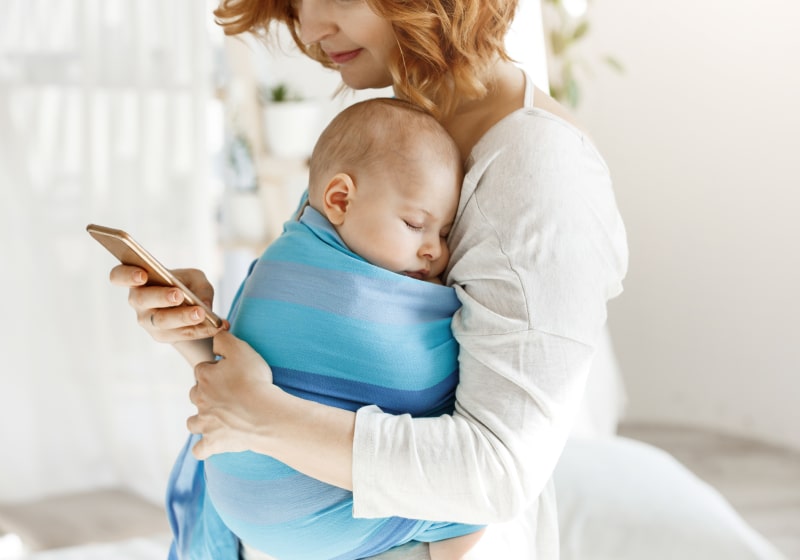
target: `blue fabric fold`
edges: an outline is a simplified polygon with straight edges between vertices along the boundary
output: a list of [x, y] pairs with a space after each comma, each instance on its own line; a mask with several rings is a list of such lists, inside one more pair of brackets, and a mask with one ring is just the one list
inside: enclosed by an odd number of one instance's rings
[[[457, 381], [457, 345], [450, 331], [451, 316], [460, 305], [453, 289], [405, 277], [367, 263], [347, 248], [327, 219], [308, 206], [300, 220], [286, 223], [283, 235], [256, 261], [240, 289], [230, 315], [233, 333], [247, 342], [271, 364], [275, 383], [291, 394], [349, 410], [375, 404], [390, 413], [433, 416], [452, 412]], [[171, 475], [168, 496], [168, 513], [175, 537], [170, 557], [179, 560], [237, 560], [239, 540], [280, 560], [353, 560], [374, 555], [412, 540], [433, 541], [475, 532], [476, 526], [399, 518], [355, 519], [352, 515], [352, 493], [311, 478], [270, 457], [249, 452], [218, 454], [203, 462], [195, 460], [190, 451], [198, 436], [191, 436], [179, 457]]]

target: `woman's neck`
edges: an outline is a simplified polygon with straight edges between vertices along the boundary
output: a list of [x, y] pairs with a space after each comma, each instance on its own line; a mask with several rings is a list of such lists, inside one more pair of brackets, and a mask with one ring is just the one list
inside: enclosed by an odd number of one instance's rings
[[509, 61], [501, 61], [492, 67], [492, 74], [489, 78], [489, 91], [484, 98], [477, 100], [463, 100], [451, 115], [442, 120], [443, 125], [455, 140], [461, 153], [462, 160], [466, 161], [475, 145], [488, 130], [507, 115], [524, 106], [525, 77], [522, 71]]

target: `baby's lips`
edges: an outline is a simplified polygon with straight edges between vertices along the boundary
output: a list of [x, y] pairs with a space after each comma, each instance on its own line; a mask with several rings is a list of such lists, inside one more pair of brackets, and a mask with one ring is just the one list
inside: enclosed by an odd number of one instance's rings
[[423, 270], [414, 271], [410, 271], [403, 273], [407, 276], [417, 279], [422, 280], [426, 279], [429, 275], [429, 270]]

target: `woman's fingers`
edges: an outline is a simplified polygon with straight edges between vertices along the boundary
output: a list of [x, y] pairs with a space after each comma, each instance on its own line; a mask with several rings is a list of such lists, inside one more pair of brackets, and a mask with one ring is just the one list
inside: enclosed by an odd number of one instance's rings
[[205, 313], [202, 308], [193, 306], [182, 306], [174, 308], [149, 308], [145, 310], [140, 319], [144, 327], [149, 329], [151, 327], [162, 330], [178, 329], [189, 326], [193, 326], [201, 324], [205, 318]]
[[[156, 341], [172, 343], [211, 338], [215, 336], [220, 330], [204, 320], [204, 314], [201, 308], [158, 309], [151, 310], [149, 315], [145, 314], [140, 317], [139, 322], [151, 335]], [[199, 310], [201, 319], [195, 319], [198, 315], [193, 313], [192, 310]], [[224, 320], [222, 328], [229, 328], [229, 323]], [[167, 327], [164, 325], [178, 325], [172, 328]]]
[[190, 433], [199, 434], [203, 433], [203, 421], [199, 414], [188, 417], [186, 424], [188, 429]]
[[147, 282], [147, 273], [139, 267], [126, 265], [116, 265], [110, 272], [109, 277], [112, 284], [125, 287], [142, 286]]
[[128, 299], [130, 306], [139, 311], [145, 309], [170, 308], [180, 306], [184, 300], [184, 296], [180, 289], [171, 287], [147, 286], [145, 287], [132, 287], [129, 291]]
[[197, 408], [197, 414], [187, 419], [187, 427], [191, 432], [204, 435], [201, 441], [192, 451], [199, 460], [216, 453], [240, 451], [252, 448], [258, 431], [269, 423], [264, 411], [269, 409], [270, 396], [275, 387], [272, 383], [272, 373], [267, 363], [249, 344], [226, 331], [222, 331], [213, 336], [213, 353], [223, 359], [197, 363], [194, 369], [196, 383], [189, 391], [189, 399]]
[[[185, 305], [185, 295], [180, 288], [165, 286], [147, 286], [147, 273], [139, 267], [124, 265], [117, 265], [110, 271], [110, 279], [113, 284], [129, 288], [128, 297], [129, 305], [135, 310], [138, 323], [156, 340], [160, 342], [172, 343], [213, 337], [219, 330], [206, 321], [206, 313], [202, 307]], [[202, 271], [195, 269], [179, 269], [172, 272], [180, 280], [208, 306], [212, 305], [214, 294], [213, 288]], [[222, 328], [229, 328], [226, 321]]]
[[202, 436], [192, 448], [193, 455], [199, 460], [204, 460], [213, 454], [210, 444], [213, 442], [213, 436], [207, 434], [210, 427], [206, 419], [198, 414], [187, 418], [187, 427], [190, 433], [197, 434], [202, 434]]
[[[210, 448], [209, 444], [210, 440], [209, 436], [204, 436], [192, 447], [192, 453], [196, 459], [202, 461], [208, 459], [208, 457], [214, 454]], [[202, 433], [198, 431], [192, 433]]]
[[230, 352], [233, 346], [235, 346], [240, 340], [228, 331], [221, 331], [214, 337], [213, 346], [213, 351], [215, 355], [225, 358]]
[[214, 298], [214, 289], [202, 271], [197, 269], [176, 269], [171, 272], [179, 279], [197, 296], [206, 304], [210, 306]]
[[214, 369], [218, 362], [214, 361], [215, 362], [202, 362], [197, 364], [194, 369], [194, 376], [197, 382], [190, 390], [190, 399], [192, 403], [199, 406], [203, 404], [199, 399], [201, 392], [200, 384], [211, 378], [214, 373]]

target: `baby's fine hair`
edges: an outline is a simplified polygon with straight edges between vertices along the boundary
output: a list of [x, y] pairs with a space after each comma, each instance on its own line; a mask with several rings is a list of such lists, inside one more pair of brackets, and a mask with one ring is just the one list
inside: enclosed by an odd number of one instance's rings
[[399, 171], [408, 171], [410, 166], [417, 165], [412, 159], [414, 154], [426, 153], [426, 161], [461, 166], [460, 153], [454, 141], [441, 124], [431, 115], [424, 110], [408, 102], [392, 98], [376, 98], [357, 103], [340, 112], [322, 132], [312, 152], [309, 174], [309, 193], [313, 199], [315, 193], [324, 187], [326, 182], [336, 173], [347, 173], [356, 180], [360, 173], [378, 166], [391, 169], [397, 167]]

